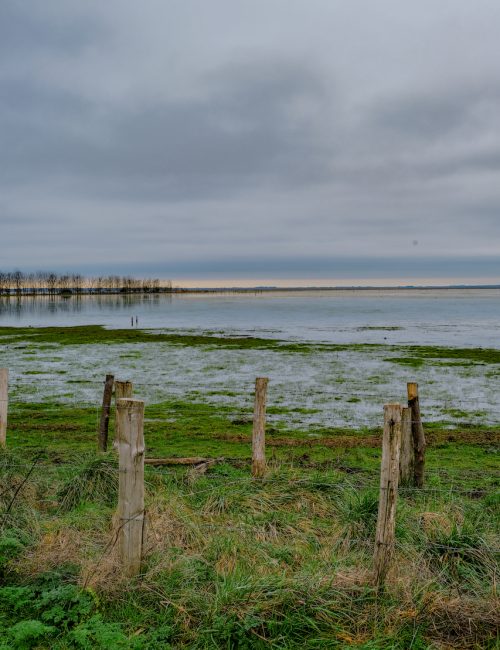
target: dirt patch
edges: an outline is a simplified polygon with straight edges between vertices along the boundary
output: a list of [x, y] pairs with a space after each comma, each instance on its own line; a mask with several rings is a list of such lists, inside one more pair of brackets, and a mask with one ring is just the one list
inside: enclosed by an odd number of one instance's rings
[[452, 432], [446, 431], [435, 433], [426, 434], [427, 444], [431, 446], [435, 444], [441, 444], [446, 442], [474, 444], [489, 444], [496, 445], [500, 444], [500, 431], [463, 431], [455, 430]]
[[[266, 440], [266, 446], [273, 447], [310, 447], [317, 446], [338, 448], [353, 447], [379, 447], [381, 444], [381, 439], [377, 436], [362, 437], [348, 436], [337, 436], [333, 438], [307, 439], [282, 437], [269, 439]], [[251, 444], [251, 437], [242, 435], [227, 434], [223, 434], [215, 437], [218, 439], [228, 442], [239, 442]]]
[[[291, 437], [275, 437], [266, 439], [266, 446], [273, 447], [315, 447], [340, 448], [366, 447], [371, 448], [381, 447], [381, 437], [377, 435], [369, 436], [357, 436], [337, 435], [339, 436], [310, 439]], [[427, 434], [426, 438], [428, 446], [449, 442], [482, 445], [500, 445], [500, 431], [455, 431], [451, 434], [447, 431], [442, 432]], [[215, 438], [228, 442], [235, 442], [251, 444], [251, 436], [229, 434], [219, 434]]]
[[9, 429], [12, 431], [34, 430], [39, 431], [75, 431], [84, 430], [87, 428], [80, 424], [66, 422], [62, 423], [34, 423], [30, 420], [25, 423], [15, 423], [9, 424]]

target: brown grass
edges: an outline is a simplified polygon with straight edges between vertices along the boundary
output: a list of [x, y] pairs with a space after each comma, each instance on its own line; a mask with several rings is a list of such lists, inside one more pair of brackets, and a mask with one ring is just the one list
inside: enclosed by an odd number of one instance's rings
[[435, 637], [455, 648], [477, 648], [487, 636], [493, 637], [500, 635], [500, 600], [496, 598], [488, 599], [474, 598], [458, 595], [452, 598], [436, 593], [428, 607], [425, 618], [429, 625], [429, 631]]

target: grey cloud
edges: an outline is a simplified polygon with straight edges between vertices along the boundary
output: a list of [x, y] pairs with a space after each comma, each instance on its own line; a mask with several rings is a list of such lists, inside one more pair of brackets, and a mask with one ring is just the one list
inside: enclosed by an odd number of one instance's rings
[[14, 0], [3, 0], [0, 4], [0, 54], [11, 57], [14, 64], [17, 57], [23, 57], [31, 55], [35, 47], [38, 54], [45, 52], [56, 53], [63, 56], [72, 55], [77, 53], [103, 35], [105, 31], [104, 26], [91, 17], [78, 10], [73, 15], [67, 6], [47, 0], [41, 3], [33, 2], [18, 2]]
[[[255, 259], [277, 273], [278, 263], [301, 272], [338, 267], [314, 264], [314, 259], [346, 261], [367, 256], [375, 271], [374, 255], [392, 257], [404, 250], [423, 260], [420, 271], [450, 252], [476, 260], [500, 252], [499, 128], [500, 90], [494, 63], [500, 54], [497, 36], [491, 26], [500, 14], [497, 3], [479, 0], [472, 11], [465, 0], [443, 8], [428, 1], [410, 6], [387, 0], [375, 11], [371, 2], [290, 3], [279, 0], [255, 1], [248, 15], [237, 3], [216, 0], [212, 3], [153, 3], [141, 7], [119, 1], [75, 3], [55, 0], [39, 3], [28, 0], [24, 3], [5, 2], [0, 5], [0, 164], [2, 258], [19, 267], [37, 257], [79, 263], [90, 255], [109, 264], [140, 263], [141, 256], [160, 266], [165, 258], [182, 270], [202, 259], [206, 267], [245, 271], [238, 261]], [[465, 17], [458, 28], [453, 21], [454, 12]], [[95, 244], [95, 231], [105, 235]]]
[[289, 113], [291, 104], [302, 101], [315, 105], [326, 101], [318, 84], [314, 83], [314, 71], [273, 61], [271, 77], [266, 69], [248, 64], [241, 68], [234, 66], [213, 77], [213, 86], [206, 97], [189, 101], [142, 106], [134, 110], [104, 111], [71, 93], [41, 88], [36, 84], [8, 83], [0, 87], [4, 121], [10, 126], [4, 136], [1, 157], [10, 177], [36, 174], [42, 177], [65, 173], [81, 184], [84, 191], [89, 184], [104, 194], [146, 197], [188, 197], [232, 192], [273, 177], [278, 183], [307, 183], [327, 176], [327, 153], [322, 146], [316, 123]]
[[384, 179], [401, 181], [405, 177], [418, 178], [422, 181], [453, 175], [478, 168], [495, 170], [497, 167], [500, 141], [496, 127], [500, 110], [500, 83], [494, 80], [484, 88], [476, 83], [465, 83], [459, 88], [454, 86], [430, 90], [417, 94], [398, 95], [376, 102], [365, 111], [363, 121], [357, 125], [358, 139], [355, 146], [359, 165], [354, 167], [354, 171], [366, 172], [368, 182], [372, 179], [378, 183]]
[[29, 119], [40, 121], [41, 118], [46, 119], [51, 117], [64, 118], [68, 120], [81, 119], [90, 108], [89, 102], [85, 100], [75, 92], [70, 92], [54, 87], [50, 88], [34, 80], [24, 79], [5, 79], [0, 86], [0, 108], [3, 121], [11, 119], [13, 127], [17, 124], [22, 127]]
[[77, 271], [91, 274], [97, 271], [110, 272], [123, 272], [128, 269], [138, 274], [150, 274], [159, 273], [167, 277], [173, 274], [179, 274], [185, 277], [221, 277], [282, 278], [293, 277], [314, 278], [321, 277], [361, 279], [365, 280], [371, 276], [378, 278], [412, 277], [433, 279], [437, 277], [500, 277], [500, 260], [496, 257], [463, 257], [451, 256], [437, 260], [432, 257], [410, 258], [396, 257], [384, 259], [378, 257], [365, 255], [361, 257], [346, 256], [326, 257], [269, 257], [265, 256], [248, 258], [232, 257], [221, 260], [207, 258], [171, 263], [133, 263], [127, 267], [125, 264], [79, 265]]
[[[3, 208], [0, 208], [1, 220], [1, 224], [3, 228], [15, 227], [24, 226], [30, 227], [35, 224], [39, 223], [39, 217], [33, 215], [29, 216], [25, 216], [13, 215], [4, 212]], [[4, 232], [4, 238], [5, 236], [5, 230]]]
[[414, 95], [392, 98], [381, 106], [375, 106], [373, 113], [373, 125], [379, 126], [385, 131], [392, 131], [407, 139], [414, 138], [427, 140], [446, 136], [455, 129], [463, 127], [469, 120], [471, 99], [468, 94], [457, 96], [453, 93], [443, 94], [435, 90], [425, 95]]

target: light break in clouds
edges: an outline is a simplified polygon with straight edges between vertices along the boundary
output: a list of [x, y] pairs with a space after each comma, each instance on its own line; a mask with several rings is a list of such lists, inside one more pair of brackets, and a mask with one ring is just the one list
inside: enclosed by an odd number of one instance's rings
[[172, 277], [376, 277], [399, 278], [460, 277], [500, 279], [500, 3], [496, 0], [410, 1], [402, 0], [169, 0], [127, 1], [1, 0], [0, 15], [0, 268], [47, 268], [89, 271], [151, 272]]

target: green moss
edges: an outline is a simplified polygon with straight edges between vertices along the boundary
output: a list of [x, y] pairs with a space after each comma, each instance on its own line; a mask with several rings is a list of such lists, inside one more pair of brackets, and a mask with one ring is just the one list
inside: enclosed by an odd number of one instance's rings
[[[51, 344], [69, 345], [100, 344], [155, 343], [161, 342], [185, 346], [207, 346], [231, 349], [264, 349], [287, 353], [340, 352], [389, 352], [402, 355], [385, 357], [386, 361], [419, 368], [426, 360], [442, 365], [500, 364], [500, 349], [476, 348], [455, 348], [439, 346], [408, 346], [377, 344], [342, 344], [304, 343], [246, 336], [240, 337], [189, 333], [183, 334], [158, 330], [120, 329], [108, 329], [98, 325], [87, 326], [34, 328], [0, 327], [0, 340], [3, 344], [25, 342], [15, 346], [21, 349], [27, 349], [29, 354], [33, 354], [36, 350]], [[343, 383], [344, 378], [337, 378], [336, 382]]]
[[254, 337], [235, 337], [169, 333], [151, 330], [127, 329], [108, 329], [98, 325], [87, 325], [89, 326], [33, 328], [16, 328], [6, 327], [0, 328], [0, 337], [3, 343], [14, 342], [27, 339], [33, 343], [57, 343], [61, 345], [102, 344], [151, 343], [165, 342], [176, 345], [191, 346], [213, 346], [232, 349], [276, 349], [286, 352], [308, 352], [311, 348], [309, 344], [293, 343], [272, 339], [266, 339]]
[[424, 361], [428, 360], [441, 365], [459, 365], [482, 364], [500, 364], [500, 349], [476, 348], [454, 348], [438, 346], [387, 346], [386, 350], [405, 351], [408, 355], [404, 357], [389, 357], [384, 360], [407, 365], [421, 365]]
[[424, 359], [417, 357], [389, 357], [384, 359], [384, 361], [398, 364], [415, 368], [419, 368], [424, 364]]
[[[177, 456], [200, 456], [248, 459], [250, 455], [252, 423], [252, 414], [243, 410], [240, 415], [234, 413], [234, 407], [178, 400], [172, 400], [146, 406], [145, 437], [148, 457]], [[377, 444], [381, 433], [379, 428], [320, 427], [315, 426], [304, 429], [287, 429], [286, 423], [278, 422], [268, 427], [269, 453], [279, 461], [307, 466], [325, 462], [346, 467], [348, 472], [374, 471], [380, 462], [380, 448]], [[26, 403], [15, 406], [9, 415], [8, 441], [10, 446], [33, 451], [43, 449], [48, 458], [71, 459], [75, 453], [89, 452], [95, 449], [100, 409], [96, 407], [81, 408], [64, 403]], [[440, 468], [459, 469], [467, 474], [467, 469], [485, 468], [484, 476], [475, 476], [472, 480], [481, 483], [492, 482], [491, 473], [498, 464], [498, 455], [487, 451], [499, 443], [499, 431], [486, 427], [469, 428], [465, 439], [456, 431], [447, 429], [449, 422], [425, 424], [429, 440], [428, 463], [433, 466], [435, 456], [440, 459]], [[284, 408], [271, 407], [273, 413], [287, 415], [297, 412]], [[114, 437], [114, 414], [111, 413], [109, 439]], [[475, 432], [479, 441], [474, 444]], [[340, 437], [343, 443], [334, 442]]]

